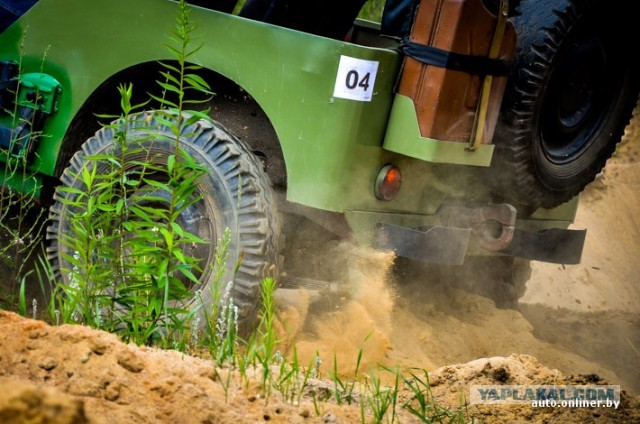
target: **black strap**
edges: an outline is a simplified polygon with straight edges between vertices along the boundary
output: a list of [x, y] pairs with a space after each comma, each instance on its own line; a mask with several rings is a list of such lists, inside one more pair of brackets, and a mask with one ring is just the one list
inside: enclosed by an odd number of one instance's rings
[[499, 59], [494, 59], [483, 56], [475, 56], [448, 51], [434, 47], [408, 41], [404, 41], [400, 47], [402, 52], [407, 56], [426, 64], [438, 67], [460, 71], [472, 74], [501, 76], [505, 76], [509, 74], [512, 66], [512, 62]]

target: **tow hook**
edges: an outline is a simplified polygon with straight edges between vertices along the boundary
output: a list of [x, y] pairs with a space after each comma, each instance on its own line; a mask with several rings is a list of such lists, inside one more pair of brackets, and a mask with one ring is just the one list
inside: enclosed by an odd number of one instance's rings
[[517, 212], [516, 208], [508, 204], [495, 204], [473, 209], [470, 220], [470, 227], [477, 238], [478, 244], [486, 250], [497, 252], [502, 250], [509, 246], [514, 236]]
[[503, 250], [510, 245], [514, 237], [517, 213], [516, 207], [508, 204], [490, 204], [485, 206], [473, 207], [449, 206], [444, 208], [439, 214], [444, 225], [453, 227], [470, 229], [471, 233], [475, 235], [479, 246], [489, 251], [496, 252]]

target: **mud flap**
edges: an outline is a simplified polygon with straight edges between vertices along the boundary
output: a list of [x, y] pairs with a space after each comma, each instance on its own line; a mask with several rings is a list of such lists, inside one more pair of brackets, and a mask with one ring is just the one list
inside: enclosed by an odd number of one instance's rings
[[[472, 229], [437, 226], [417, 229], [407, 228], [390, 224], [379, 223], [376, 227], [372, 245], [375, 249], [391, 251], [402, 257], [426, 262], [451, 265], [463, 265]], [[513, 232], [511, 242], [505, 247], [499, 250], [490, 250], [496, 253], [545, 262], [563, 264], [576, 264], [580, 263], [587, 230], [573, 230], [552, 228], [534, 232], [517, 229]]]
[[418, 229], [407, 228], [390, 224], [378, 223], [375, 230], [372, 247], [381, 250], [393, 251], [399, 256], [411, 259], [434, 263], [456, 265], [463, 265], [471, 233], [471, 229], [436, 226]]
[[586, 230], [551, 229], [541, 230], [542, 231], [533, 232], [521, 230], [515, 230], [511, 243], [499, 252], [527, 259], [560, 264], [580, 264], [582, 253], [586, 236]]

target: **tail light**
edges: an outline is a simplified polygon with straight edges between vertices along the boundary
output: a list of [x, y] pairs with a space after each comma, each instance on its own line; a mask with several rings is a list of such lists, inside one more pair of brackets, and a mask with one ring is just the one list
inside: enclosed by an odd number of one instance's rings
[[390, 201], [396, 198], [400, 190], [402, 182], [402, 174], [400, 170], [396, 165], [388, 164], [381, 168], [376, 179], [375, 186], [375, 195], [377, 199], [385, 201]]

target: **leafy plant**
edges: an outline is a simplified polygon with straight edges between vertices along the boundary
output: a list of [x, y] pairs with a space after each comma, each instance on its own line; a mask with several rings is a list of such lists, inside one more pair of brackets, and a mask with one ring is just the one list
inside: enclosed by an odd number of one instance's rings
[[276, 351], [276, 347], [279, 342], [275, 330], [274, 326], [276, 315], [276, 309], [274, 301], [274, 294], [276, 287], [276, 283], [274, 279], [270, 278], [265, 278], [262, 282], [262, 286], [261, 303], [262, 311], [257, 332], [257, 343], [253, 346], [253, 351], [261, 365], [263, 370], [262, 381], [263, 388], [266, 388], [269, 374], [270, 365]]
[[[95, 327], [117, 332], [126, 340], [142, 344], [160, 344], [164, 346], [183, 348], [188, 344], [187, 334], [195, 312], [189, 287], [199, 284], [196, 274], [201, 272], [198, 258], [188, 255], [188, 247], [205, 242], [182, 228], [178, 218], [185, 209], [200, 199], [195, 190], [197, 180], [205, 171], [181, 148], [180, 140], [191, 124], [206, 117], [205, 112], [186, 109], [199, 101], [188, 100], [191, 91], [210, 93], [208, 84], [194, 72], [199, 68], [189, 64], [188, 59], [198, 50], [189, 48], [195, 28], [189, 17], [189, 8], [184, 0], [178, 4], [177, 21], [168, 48], [176, 62], [162, 64], [161, 96], [149, 95], [162, 109], [153, 116], [154, 124], [167, 127], [169, 136], [161, 132], [148, 131], [148, 137], [130, 136], [130, 129], [144, 130], [149, 123], [145, 121], [150, 115], [133, 114], [148, 103], [132, 105], [133, 85], [125, 84], [118, 86], [121, 102], [121, 115], [99, 115], [114, 121], [104, 127], [114, 138], [113, 147], [87, 157], [86, 164], [74, 177], [82, 182], [81, 188], [67, 187], [61, 189], [71, 225], [71, 231], [60, 241], [72, 254], [64, 254], [64, 259], [71, 264], [69, 283], [62, 286], [56, 303], [65, 303], [61, 308], [63, 321], [80, 321]], [[158, 161], [142, 142], [171, 141], [173, 150], [164, 161]]]

